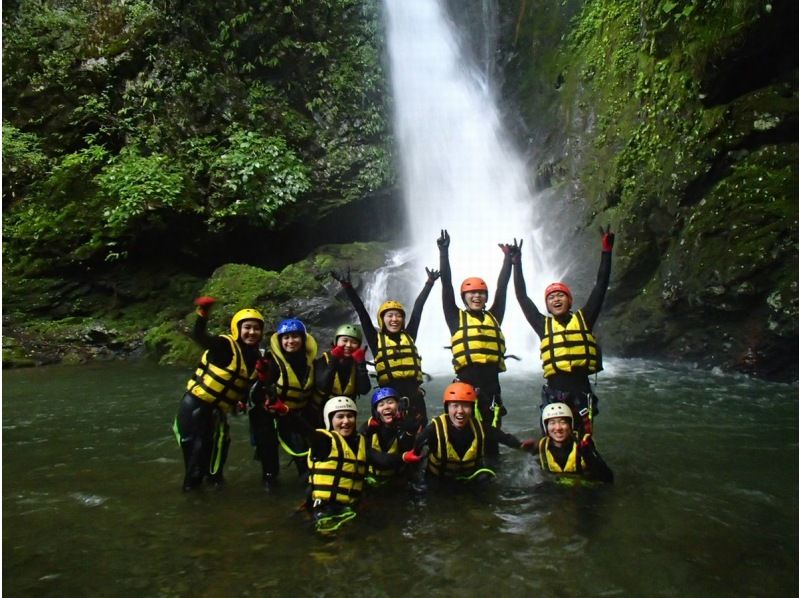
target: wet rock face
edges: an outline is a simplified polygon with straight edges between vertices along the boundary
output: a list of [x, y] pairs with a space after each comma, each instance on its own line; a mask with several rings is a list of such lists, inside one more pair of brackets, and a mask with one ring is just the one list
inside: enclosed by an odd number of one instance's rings
[[[612, 282], [600, 324], [605, 350], [612, 354], [678, 359], [776, 380], [798, 379], [797, 182], [798, 178], [797, 3], [687, 4], [685, 13], [656, 12], [659, 3], [616, 4], [580, 3], [574, 21], [548, 20], [561, 34], [536, 28], [537, 0], [499, 3], [509, 28], [505, 50], [510, 62], [505, 93], [528, 124], [530, 152], [536, 156], [535, 179], [553, 192], [587, 230], [609, 221], [617, 232]], [[581, 261], [595, 263], [591, 250]], [[584, 269], [579, 279], [592, 275]]]

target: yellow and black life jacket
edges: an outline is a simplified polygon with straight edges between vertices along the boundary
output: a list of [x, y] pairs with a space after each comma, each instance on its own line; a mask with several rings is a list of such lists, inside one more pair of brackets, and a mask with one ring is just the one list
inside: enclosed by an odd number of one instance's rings
[[[314, 397], [314, 402], [318, 407], [323, 405], [326, 400], [334, 396], [345, 396], [355, 399], [357, 394], [356, 387], [356, 369], [355, 362], [352, 362], [349, 378], [343, 388], [335, 367], [332, 375], [330, 388], [323, 389], [315, 388]], [[322, 356], [325, 360], [326, 364], [330, 366], [332, 359], [330, 352], [326, 351]]]
[[448, 432], [448, 417], [446, 413], [432, 419], [437, 435], [437, 450], [428, 455], [428, 472], [436, 476], [452, 478], [470, 475], [482, 466], [485, 442], [484, 430], [480, 424], [472, 417], [469, 422], [474, 436], [472, 443], [465, 453], [463, 457], [460, 457], [450, 442]]
[[227, 412], [239, 401], [243, 400], [250, 384], [256, 377], [255, 368], [249, 373], [240, 345], [229, 335], [219, 335], [230, 343], [232, 354], [232, 361], [224, 367], [211, 363], [208, 358], [208, 351], [204, 352], [194, 374], [187, 383], [186, 388], [187, 392], [206, 402], [211, 403], [220, 408], [223, 412]]
[[326, 461], [313, 461], [310, 454], [307, 461], [309, 469], [309, 483], [311, 487], [311, 497], [312, 501], [320, 500], [324, 502], [333, 502], [345, 505], [352, 505], [358, 501], [362, 493], [364, 480], [367, 470], [367, 458], [366, 441], [363, 435], [359, 434], [357, 454], [353, 452], [346, 440], [336, 431], [316, 430], [330, 437], [331, 441], [331, 451]]
[[540, 353], [545, 378], [549, 377], [558, 372], [570, 372], [577, 368], [585, 368], [589, 374], [597, 372], [602, 370], [602, 362], [599, 348], [595, 338], [587, 326], [582, 310], [573, 313], [565, 326], [553, 317], [545, 317], [545, 329], [540, 345]]
[[[379, 435], [376, 431], [371, 437], [370, 447], [376, 451], [388, 454], [392, 454], [401, 455], [397, 438], [394, 438], [388, 449], [383, 449], [380, 443]], [[397, 470], [395, 468], [383, 469], [370, 465], [369, 468], [369, 474], [379, 480], [383, 479], [387, 479], [395, 475]]]
[[452, 362], [456, 372], [471, 364], [496, 364], [499, 371], [506, 371], [504, 356], [506, 350], [504, 337], [497, 319], [489, 312], [484, 310], [484, 320], [479, 319], [466, 310], [459, 310], [459, 326], [451, 338]]
[[377, 352], [374, 358], [375, 368], [379, 385], [383, 386], [390, 385], [394, 379], [413, 379], [421, 383], [423, 379], [421, 364], [421, 359], [413, 338], [404, 331], [400, 331], [398, 341], [392, 338], [384, 332], [377, 332]]
[[548, 435], [539, 441], [539, 457], [542, 470], [557, 474], [567, 474], [580, 475], [586, 467], [585, 460], [579, 456], [579, 439], [577, 433], [573, 433], [573, 446], [566, 462], [563, 468], [558, 464], [549, 450], [551, 439]]
[[294, 370], [286, 360], [280, 346], [280, 341], [277, 334], [273, 334], [270, 340], [270, 350], [279, 368], [279, 376], [275, 384], [275, 396], [285, 402], [290, 410], [302, 409], [307, 403], [313, 392], [314, 376], [313, 362], [316, 357], [317, 349], [317, 344], [312, 335], [306, 333], [305, 344], [305, 353], [308, 374], [304, 380], [300, 381]]

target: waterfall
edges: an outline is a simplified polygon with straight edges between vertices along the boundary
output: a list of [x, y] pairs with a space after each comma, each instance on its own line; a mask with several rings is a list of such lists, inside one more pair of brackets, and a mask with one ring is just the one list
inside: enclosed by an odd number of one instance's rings
[[[508, 140], [487, 75], [467, 62], [458, 37], [439, 0], [385, 0], [385, 20], [394, 107], [394, 130], [398, 146], [411, 254], [405, 254], [403, 275], [411, 284], [403, 294], [408, 312], [425, 279], [424, 266], [438, 269], [438, 249], [435, 241], [443, 228], [451, 235], [450, 256], [456, 299], [460, 306], [459, 288], [462, 280], [469, 276], [483, 277], [489, 286], [491, 306], [503, 255], [497, 243], [511, 243], [514, 238], [524, 239], [523, 259], [529, 296], [543, 309], [542, 293], [545, 285], [558, 277], [545, 269], [555, 263], [547, 254], [534, 218], [537, 199], [529, 187], [525, 163]], [[450, 335], [445, 324], [440, 302], [441, 290], [437, 283], [425, 308], [417, 340], [426, 372], [443, 374], [452, 371], [448, 349]], [[509, 283], [506, 313], [502, 328], [506, 336], [508, 352], [524, 358], [521, 362], [509, 361], [509, 372], [539, 372], [538, 341], [514, 298], [513, 281]], [[378, 306], [369, 303], [371, 313]]]

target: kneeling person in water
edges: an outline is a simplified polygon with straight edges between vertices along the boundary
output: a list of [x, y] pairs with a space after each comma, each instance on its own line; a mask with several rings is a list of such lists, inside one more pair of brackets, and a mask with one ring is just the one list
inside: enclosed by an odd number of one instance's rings
[[485, 482], [495, 476], [494, 470], [484, 467], [485, 448], [489, 440], [514, 448], [529, 450], [536, 444], [533, 440], [521, 441], [517, 438], [493, 426], [487, 425], [474, 417], [478, 398], [473, 386], [464, 382], [454, 382], [445, 389], [443, 399], [446, 412], [435, 418], [417, 437], [413, 450], [403, 454], [403, 460], [408, 463], [421, 462], [423, 453], [427, 452], [426, 480], [461, 482]]
[[578, 477], [591, 481], [613, 483], [613, 473], [598, 453], [590, 434], [584, 434], [581, 438], [573, 429], [573, 415], [569, 406], [563, 403], [552, 403], [545, 406], [542, 413], [542, 423], [547, 435], [539, 441], [539, 462], [543, 471], [566, 477], [561, 479], [574, 479]]

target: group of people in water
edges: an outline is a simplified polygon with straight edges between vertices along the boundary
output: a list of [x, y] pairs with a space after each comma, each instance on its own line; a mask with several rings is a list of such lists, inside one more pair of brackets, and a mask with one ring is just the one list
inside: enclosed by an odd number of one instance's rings
[[[547, 314], [541, 313], [527, 294], [521, 260], [522, 241], [499, 245], [504, 255], [492, 306], [488, 307], [489, 285], [479, 277], [466, 278], [460, 285], [461, 307], [456, 303], [449, 260], [450, 235], [443, 229], [437, 241], [440, 256], [439, 271], [426, 268], [427, 278], [408, 318], [403, 304], [389, 299], [378, 308], [376, 327], [346, 273], [330, 272], [352, 304], [361, 326], [347, 323], [337, 327], [331, 347], [318, 355], [318, 343], [298, 318], [283, 319], [261, 349], [266, 320], [255, 308], [242, 309], [232, 317], [229, 334], [214, 336], [207, 334], [208, 315], [216, 299], [197, 297], [193, 337], [204, 351], [178, 409], [173, 428], [183, 453], [185, 469], [183, 491], [192, 491], [206, 483], [218, 487], [224, 484], [223, 470], [230, 444], [228, 413], [247, 412], [256, 459], [261, 463], [263, 487], [269, 492], [278, 485], [281, 449], [290, 455], [298, 472], [308, 480], [306, 505], [319, 532], [331, 531], [356, 515], [354, 510], [366, 487], [401, 484], [421, 494], [431, 487], [484, 484], [496, 475], [491, 467], [499, 455], [499, 444], [536, 453], [542, 470], [562, 481], [613, 482], [613, 473], [598, 453], [593, 441], [593, 420], [599, 409], [588, 377], [602, 369], [601, 352], [592, 330], [600, 312], [609, 282], [614, 236], [609, 227], [602, 232], [600, 266], [594, 287], [585, 306], [573, 312], [571, 289], [561, 281], [550, 284], [543, 293]], [[498, 375], [505, 370], [506, 347], [502, 329], [508, 284], [513, 270], [515, 293], [525, 316], [540, 339], [540, 352], [545, 380], [540, 399], [542, 438], [521, 440], [501, 429], [505, 409]], [[445, 388], [442, 399], [445, 412], [429, 419], [423, 386], [422, 362], [415, 343], [424, 306], [435, 283], [441, 277], [443, 313], [450, 332], [454, 381]], [[370, 410], [359, 427], [357, 398], [371, 392]], [[368, 346], [378, 385], [374, 390], [367, 370]]]

